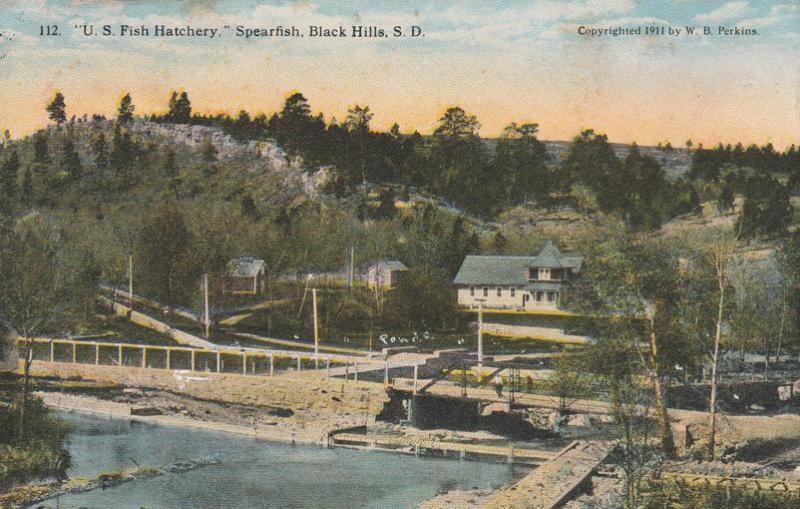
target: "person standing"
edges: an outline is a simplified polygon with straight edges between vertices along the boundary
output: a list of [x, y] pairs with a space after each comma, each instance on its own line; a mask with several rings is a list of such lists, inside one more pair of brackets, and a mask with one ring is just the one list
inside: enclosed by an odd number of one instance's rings
[[503, 394], [503, 380], [499, 373], [499, 371], [495, 376], [493, 380], [493, 381], [497, 395], [497, 396], [502, 398]]

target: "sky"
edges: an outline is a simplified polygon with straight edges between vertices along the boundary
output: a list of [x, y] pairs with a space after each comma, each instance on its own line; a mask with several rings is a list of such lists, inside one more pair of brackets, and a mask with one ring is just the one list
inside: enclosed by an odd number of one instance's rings
[[[498, 136], [509, 122], [538, 122], [542, 139], [568, 140], [587, 127], [606, 134], [613, 142], [651, 144], [668, 141], [679, 147], [689, 138], [695, 143], [771, 143], [780, 148], [800, 142], [800, 1], [619, 0], [447, 1], [324, 1], [292, 2], [241, 0], [159, 1], [153, 0], [4, 0], [0, 8], [0, 126], [19, 138], [47, 125], [45, 106], [57, 90], [65, 94], [68, 116], [99, 113], [111, 116], [124, 92], [130, 92], [139, 114], [164, 111], [171, 90], [187, 90], [195, 111], [203, 113], [275, 112], [291, 92], [300, 91], [309, 99], [313, 111], [342, 120], [350, 106], [367, 104], [374, 113], [373, 129], [387, 129], [396, 121], [404, 132], [431, 133], [445, 109], [457, 105], [479, 118], [482, 136]], [[349, 27], [356, 24], [385, 28], [420, 26], [425, 37], [351, 38], [235, 38], [234, 27], [297, 26], [304, 35], [310, 26]], [[155, 26], [233, 27], [215, 38], [119, 37], [85, 36], [75, 25], [107, 25]], [[669, 35], [591, 36], [578, 34], [578, 28], [648, 27], [710, 27], [714, 35]], [[758, 35], [716, 35], [719, 27], [756, 28]], [[58, 25], [60, 36], [40, 36], [40, 25]]]

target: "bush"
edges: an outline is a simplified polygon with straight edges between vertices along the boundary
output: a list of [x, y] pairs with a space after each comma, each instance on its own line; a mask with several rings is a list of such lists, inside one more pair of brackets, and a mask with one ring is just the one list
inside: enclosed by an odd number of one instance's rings
[[28, 479], [53, 475], [61, 476], [70, 465], [70, 456], [64, 446], [67, 437], [72, 427], [45, 407], [40, 399], [31, 396], [28, 402], [25, 418], [25, 433], [23, 438], [19, 434], [19, 416], [18, 407], [0, 407], [0, 429], [5, 430], [0, 436], [0, 482], [22, 482]]
[[800, 496], [796, 493], [776, 493], [764, 491], [729, 489], [724, 487], [704, 486], [690, 486], [682, 482], [664, 482], [658, 484], [645, 498], [644, 509], [662, 509], [666, 507], [674, 507], [682, 509], [704, 509], [708, 508], [723, 509], [795, 509], [800, 506]]

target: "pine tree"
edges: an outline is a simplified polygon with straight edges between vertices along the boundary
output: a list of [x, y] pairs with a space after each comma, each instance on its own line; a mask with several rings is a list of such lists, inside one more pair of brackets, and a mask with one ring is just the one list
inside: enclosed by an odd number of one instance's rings
[[0, 168], [0, 191], [2, 199], [2, 211], [8, 213], [12, 208], [12, 204], [18, 199], [18, 191], [17, 182], [20, 163], [16, 150], [12, 150], [9, 156]]
[[386, 186], [381, 189], [379, 193], [379, 204], [374, 213], [375, 218], [391, 219], [396, 213], [395, 200], [395, 194], [393, 188], [389, 186]]
[[32, 172], [29, 166], [25, 171], [23, 178], [21, 191], [21, 195], [25, 205], [29, 207], [33, 201], [33, 195]]
[[50, 119], [56, 122], [57, 125], [60, 125], [66, 121], [66, 107], [64, 95], [59, 92], [57, 92], [52, 100], [46, 108]]
[[109, 162], [108, 159], [107, 148], [104, 134], [100, 133], [94, 141], [93, 148], [95, 159], [95, 165], [99, 173], [103, 173], [107, 170]]
[[34, 162], [41, 165], [45, 165], [49, 164], [50, 160], [48, 149], [47, 137], [43, 134], [40, 133], [34, 136]]
[[176, 112], [177, 108], [178, 95], [176, 91], [173, 91], [171, 94], [168, 105], [168, 112], [164, 118], [169, 122], [176, 122], [175, 117]]
[[537, 138], [538, 124], [534, 123], [524, 123], [520, 125], [514, 122], [508, 125], [497, 143], [493, 161], [493, 170], [498, 179], [499, 190], [503, 195], [504, 200], [511, 203], [520, 203], [534, 197], [540, 200], [546, 197], [550, 190], [551, 181], [546, 164], [546, 150], [544, 146]]
[[206, 141], [203, 146], [202, 153], [203, 161], [208, 163], [212, 163], [217, 160], [218, 152], [214, 144], [210, 141]]
[[495, 235], [493, 241], [493, 251], [498, 254], [505, 254], [506, 249], [508, 244], [508, 239], [499, 230]]
[[211, 177], [216, 171], [216, 167], [215, 163], [217, 160], [218, 152], [214, 144], [209, 140], [207, 140], [202, 147], [202, 157], [205, 164], [203, 169], [205, 177]]
[[125, 138], [118, 123], [114, 129], [112, 143], [112, 147], [110, 159], [111, 167], [117, 172], [119, 172], [127, 166], [129, 154], [127, 152], [127, 147], [125, 142]]
[[169, 122], [180, 124], [188, 124], [191, 120], [191, 114], [192, 110], [190, 101], [187, 92], [181, 92], [179, 96], [178, 92], [173, 91], [169, 101], [169, 109], [166, 118]]
[[176, 161], [176, 155], [173, 150], [169, 150], [166, 155], [163, 170], [164, 175], [168, 180], [169, 189], [178, 197], [179, 197], [180, 186], [182, 182], [180, 176], [179, 170]]
[[127, 123], [133, 120], [133, 115], [135, 107], [132, 103], [131, 95], [127, 92], [121, 100], [118, 109], [118, 114], [117, 118], [118, 122], [123, 123]]
[[130, 171], [137, 156], [137, 148], [135, 144], [132, 140], [128, 131], [120, 128], [120, 124], [116, 123], [114, 130], [111, 153], [109, 160], [110, 166], [114, 173], [114, 176], [120, 189], [125, 189], [133, 184], [133, 176]]
[[726, 182], [722, 184], [717, 201], [717, 208], [719, 213], [722, 213], [732, 209], [734, 205], [735, 199], [733, 188], [729, 183]]
[[63, 154], [62, 167], [68, 173], [70, 180], [76, 180], [81, 177], [82, 169], [81, 161], [74, 145], [73, 141], [68, 139], [64, 144], [63, 149]]

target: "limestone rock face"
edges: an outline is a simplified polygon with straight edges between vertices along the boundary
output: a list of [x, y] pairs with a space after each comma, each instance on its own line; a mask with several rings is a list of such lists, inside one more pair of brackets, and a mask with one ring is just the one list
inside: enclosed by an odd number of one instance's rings
[[281, 148], [272, 140], [260, 140], [240, 141], [216, 128], [198, 125], [170, 124], [157, 123], [137, 118], [131, 126], [131, 132], [150, 138], [158, 137], [170, 140], [177, 145], [186, 147], [199, 153], [207, 142], [213, 145], [217, 152], [217, 158], [222, 163], [235, 160], [240, 162], [244, 161], [249, 167], [249, 171], [256, 175], [276, 175], [282, 178], [285, 184], [311, 196], [316, 196], [329, 177], [330, 172], [327, 167], [311, 172], [306, 171], [302, 166], [303, 160], [298, 157], [289, 159]]

